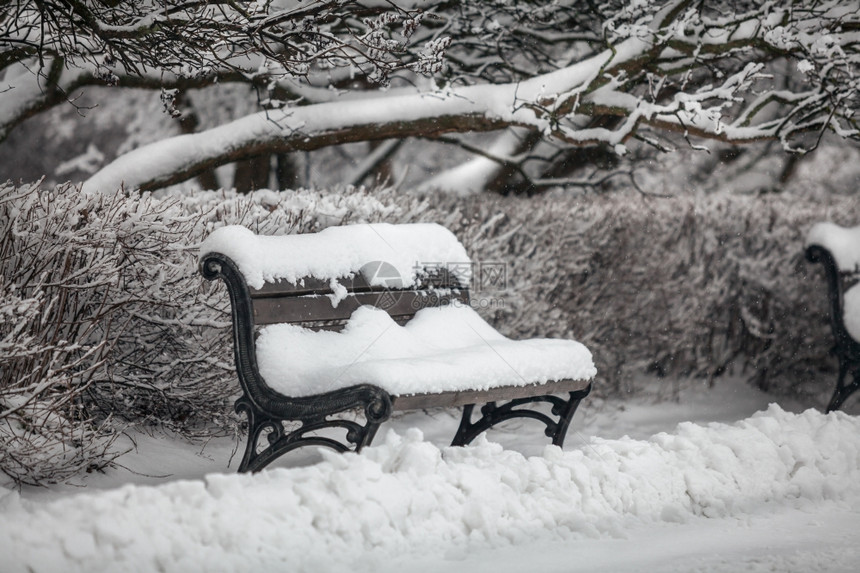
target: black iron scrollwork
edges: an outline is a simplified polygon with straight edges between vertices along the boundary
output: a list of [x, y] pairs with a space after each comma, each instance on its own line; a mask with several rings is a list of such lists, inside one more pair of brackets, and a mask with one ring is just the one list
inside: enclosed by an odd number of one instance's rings
[[[465, 406], [463, 412], [460, 425], [452, 442], [451, 446], [460, 446], [468, 444], [483, 432], [504, 421], [515, 418], [528, 418], [540, 421], [546, 426], [545, 434], [552, 439], [553, 444], [562, 446], [571, 421], [581, 400], [587, 396], [591, 389], [590, 384], [585, 390], [570, 392], [567, 399], [550, 395], [538, 396], [514, 399], [501, 405], [490, 402], [481, 407], [481, 417], [472, 423], [474, 404]], [[546, 402], [552, 405], [551, 412], [557, 419], [552, 418], [543, 412], [518, 407], [526, 404]]]
[[[282, 395], [269, 387], [259, 372], [256, 359], [252, 302], [247, 284], [236, 264], [221, 253], [209, 253], [201, 259], [200, 271], [207, 280], [223, 279], [228, 288], [232, 311], [234, 354], [237, 372], [243, 395], [235, 403], [235, 411], [246, 416], [249, 427], [248, 441], [239, 472], [258, 471], [280, 456], [296, 448], [308, 445], [326, 446], [339, 451], [358, 450], [370, 443], [379, 425], [390, 417], [392, 409], [390, 395], [379, 387], [367, 384], [357, 385], [319, 395], [304, 397], [293, 397]], [[350, 420], [328, 419], [333, 415], [355, 409], [363, 410], [366, 421], [363, 425]], [[346, 443], [327, 437], [310, 434], [332, 428], [346, 428]], [[285, 433], [284, 421], [300, 423], [300, 428]], [[268, 446], [258, 453], [261, 436], [268, 431]]]

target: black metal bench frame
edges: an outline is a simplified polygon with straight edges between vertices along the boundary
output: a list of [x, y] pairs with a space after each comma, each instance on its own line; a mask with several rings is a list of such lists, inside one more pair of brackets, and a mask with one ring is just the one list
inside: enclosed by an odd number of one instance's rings
[[[553, 444], [561, 446], [580, 401], [590, 393], [591, 381], [577, 380], [553, 381], [538, 385], [497, 387], [484, 391], [469, 391], [395, 396], [372, 384], [361, 384], [319, 395], [296, 397], [282, 395], [267, 384], [258, 370], [255, 346], [256, 326], [280, 323], [302, 324], [311, 328], [338, 330], [357, 307], [367, 304], [386, 310], [396, 322], [404, 324], [421, 308], [450, 304], [469, 304], [469, 292], [447, 273], [425, 277], [424, 282], [412, 289], [393, 290], [368, 284], [361, 275], [339, 282], [347, 288], [348, 294], [334, 309], [328, 297], [333, 291], [327, 282], [309, 278], [294, 285], [288, 282], [268, 283], [258, 290], [250, 287], [234, 262], [224, 254], [212, 252], [201, 258], [200, 271], [207, 280], [222, 279], [227, 284], [232, 311], [234, 357], [242, 395], [235, 403], [235, 411], [246, 414], [249, 433], [245, 452], [239, 467], [240, 472], [257, 472], [287, 452], [308, 445], [325, 446], [339, 451], [358, 450], [371, 443], [378, 428], [393, 412], [438, 407], [464, 407], [461, 421], [451, 445], [466, 445], [481, 433], [501, 422], [514, 418], [530, 418], [542, 422]], [[345, 430], [345, 439], [339, 439], [319, 433], [332, 428]], [[549, 405], [549, 413], [523, 405]], [[364, 424], [348, 414], [356, 411], [363, 415]], [[473, 421], [473, 410], [480, 403], [480, 417]]]
[[[844, 292], [860, 280], [860, 271], [840, 269], [832, 253], [826, 248], [817, 244], [812, 244], [806, 248], [806, 259], [812, 263], [820, 263], [824, 268], [827, 285], [830, 310], [830, 323], [834, 341], [834, 345], [830, 352], [838, 358], [838, 377], [835, 389], [826, 411], [830, 412], [839, 409], [848, 397], [860, 388], [860, 341], [855, 340], [846, 329], [844, 321]], [[851, 382], [847, 382], [848, 374], [851, 374]]]

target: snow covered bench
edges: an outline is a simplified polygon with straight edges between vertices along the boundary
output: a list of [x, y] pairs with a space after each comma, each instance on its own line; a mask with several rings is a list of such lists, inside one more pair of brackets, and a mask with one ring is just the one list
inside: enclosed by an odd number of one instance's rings
[[[832, 223], [824, 222], [812, 226], [807, 238], [806, 258], [811, 262], [823, 264], [828, 287], [831, 329], [835, 340], [833, 351], [840, 363], [836, 389], [827, 408], [828, 412], [838, 409], [848, 397], [860, 387], [860, 227], [844, 228]], [[850, 384], [845, 383], [849, 372], [852, 380]]]
[[[496, 423], [519, 416], [542, 421], [554, 444], [561, 445], [579, 402], [589, 393], [595, 371], [590, 352], [577, 341], [540, 339], [515, 341], [502, 336], [471, 308], [468, 288], [472, 266], [463, 247], [450, 231], [436, 224], [389, 225], [377, 224], [334, 227], [310, 235], [258, 236], [243, 227], [231, 226], [215, 230], [200, 247], [200, 268], [204, 278], [225, 280], [231, 300], [235, 362], [242, 393], [235, 410], [247, 414], [250, 435], [239, 471], [257, 471], [288, 451], [306, 445], [323, 445], [342, 451], [368, 446], [379, 426], [396, 410], [465, 406], [452, 445], [465, 445]], [[482, 404], [479, 419], [472, 421], [475, 404]]]

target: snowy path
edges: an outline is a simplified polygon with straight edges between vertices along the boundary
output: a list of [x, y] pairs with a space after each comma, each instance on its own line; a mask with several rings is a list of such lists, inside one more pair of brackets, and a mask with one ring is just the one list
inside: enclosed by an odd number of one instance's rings
[[[439, 447], [456, 423], [450, 414], [411, 415], [360, 456], [327, 455], [323, 461], [306, 467], [278, 468], [252, 477], [227, 473], [200, 475], [223, 468], [232, 448], [227, 441], [212, 445], [201, 457], [168, 440], [143, 440], [138, 454], [128, 456], [128, 464], [162, 471], [174, 467], [177, 481], [118, 472], [94, 480], [82, 493], [25, 491], [0, 497], [0, 571], [242, 571], [258, 569], [293, 571], [681, 571], [856, 571], [860, 565], [860, 418], [842, 414], [825, 416], [813, 410], [795, 414], [774, 406], [742, 420], [766, 398], [741, 385], [726, 383], [698, 399], [688, 397], [682, 406], [663, 403], [649, 407], [646, 398], [585, 414], [564, 451], [512, 432], [493, 435], [511, 449], [486, 440], [466, 449]], [[159, 484], [115, 487], [120, 481]], [[645, 437], [662, 424], [668, 432]], [[673, 419], [699, 420], [674, 426]], [[420, 423], [424, 432], [405, 428]]]
[[403, 560], [382, 570], [430, 573], [447, 569], [477, 573], [540, 571], [548, 573], [586, 571], [591, 573], [690, 572], [810, 572], [855, 573], [860, 563], [860, 551], [857, 547], [857, 532], [860, 525], [860, 507], [843, 508], [831, 503], [824, 503], [814, 511], [782, 508], [777, 511], [736, 519], [716, 520], [696, 517], [680, 527], [674, 524], [650, 524], [631, 528], [616, 538], [533, 544], [526, 547], [495, 548], [466, 555], [446, 554], [443, 559], [429, 559], [419, 564]]

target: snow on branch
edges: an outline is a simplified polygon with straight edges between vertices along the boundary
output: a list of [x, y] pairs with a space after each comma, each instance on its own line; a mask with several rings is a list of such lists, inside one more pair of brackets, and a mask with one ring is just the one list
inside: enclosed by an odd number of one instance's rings
[[[575, 42], [568, 55], [580, 53], [566, 66], [513, 81], [494, 83], [473, 75], [467, 85], [446, 84], [433, 89], [401, 88], [387, 92], [368, 90], [359, 95], [311, 105], [282, 107], [257, 113], [200, 133], [179, 136], [143, 147], [117, 159], [85, 182], [85, 190], [114, 189], [120, 184], [148, 190], [179, 182], [219, 165], [271, 151], [311, 150], [338, 143], [412, 137], [436, 137], [444, 134], [521, 127], [537, 132], [545, 138], [577, 146], [606, 145], [619, 148], [643, 126], [732, 143], [777, 139], [790, 152], [811, 149], [825, 129], [847, 138], [860, 138], [856, 119], [860, 28], [860, 2], [794, 2], [789, 6], [777, 1], [742, 13], [731, 12], [729, 4], [709, 7], [679, 0], [659, 6], [628, 4], [606, 16], [601, 43]], [[361, 38], [364, 52], [395, 45], [372, 34], [394, 16], [380, 17]], [[777, 86], [769, 64], [778, 61], [793, 61], [797, 71], [783, 86]], [[430, 27], [421, 38], [434, 45], [442, 41], [443, 31]], [[461, 71], [466, 59], [456, 37], [451, 45]], [[619, 121], [607, 126], [593, 126], [588, 118], [616, 117]]]
[[[69, 91], [85, 85], [161, 88], [172, 85], [187, 88], [227, 81], [244, 81], [257, 85], [315, 76], [336, 69], [347, 69], [351, 78], [362, 77], [382, 86], [400, 69], [424, 74], [438, 71], [448, 38], [412, 39], [421, 19], [421, 12], [388, 3], [376, 8], [355, 2], [336, 0], [312, 0], [298, 7], [291, 1], [264, 2], [173, 0], [158, 2], [95, 2], [91, 0], [14, 0], [0, 3], [0, 75], [13, 90], [9, 103], [0, 99], [0, 140], [25, 118], [69, 99]], [[31, 75], [29, 83], [21, 74]]]

